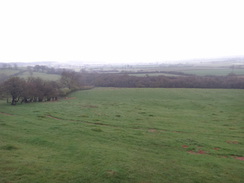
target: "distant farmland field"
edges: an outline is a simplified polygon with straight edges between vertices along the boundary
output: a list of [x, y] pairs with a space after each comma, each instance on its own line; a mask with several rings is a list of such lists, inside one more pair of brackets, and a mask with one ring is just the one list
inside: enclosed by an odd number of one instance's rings
[[0, 69], [0, 74], [2, 74], [6, 75], [10, 77], [12, 76], [16, 76], [18, 77], [27, 79], [29, 77], [38, 77], [44, 80], [49, 80], [54, 81], [59, 80], [61, 76], [57, 74], [51, 74], [36, 72], [28, 72], [30, 71], [23, 69], [25, 68], [20, 68], [22, 69]]
[[27, 79], [29, 77], [38, 77], [44, 80], [56, 81], [60, 79], [61, 77], [60, 75], [56, 74], [48, 74], [44, 73], [34, 72], [31, 74], [28, 72], [26, 72], [24, 73], [18, 77], [21, 77]]
[[214, 183], [219, 182], [224, 183], [230, 182], [234, 183], [241, 182], [244, 178], [243, 172], [244, 160], [243, 134], [244, 126], [244, 94], [243, 90], [205, 89], [142, 89], [95, 88], [91, 90], [79, 91], [57, 102], [34, 103], [12, 106], [0, 100], [0, 182], [6, 183], [25, 182], [68, 182], [72, 183], [83, 182], [149, 182], [156, 183], [173, 182], [190, 183], [203, 182]]
[[19, 70], [13, 69], [0, 69], [0, 74], [3, 74], [9, 76], [16, 74], [20, 71]]
[[[244, 75], [244, 69], [234, 69], [234, 70], [227, 68], [191, 68], [187, 68], [181, 67], [183, 68], [178, 68], [166, 69], [164, 70], [170, 72], [174, 71], [179, 72], [186, 74], [192, 74], [200, 76], [206, 76], [210, 75], [215, 76], [226, 76], [230, 74], [243, 75]], [[157, 76], [161, 75], [170, 76], [183, 76], [181, 75], [167, 73], [153, 72], [148, 72], [147, 75], [152, 76]], [[131, 74], [129, 75], [140, 76], [146, 76], [146, 74]], [[163, 72], [164, 72], [163, 68], [162, 70], [159, 70]]]
[[158, 73], [154, 72], [156, 73], [152, 73], [148, 72], [150, 73], [136, 74], [138, 73], [132, 74], [128, 74], [131, 76], [143, 77], [148, 76], [182, 76], [180, 75], [165, 73]]
[[193, 74], [201, 76], [211, 75], [220, 76], [225, 76], [229, 74], [233, 73], [237, 75], [244, 75], [244, 69], [239, 69], [231, 70], [233, 69], [228, 69], [224, 68], [226, 69], [195, 69], [187, 70], [183, 70], [181, 71], [187, 74]]

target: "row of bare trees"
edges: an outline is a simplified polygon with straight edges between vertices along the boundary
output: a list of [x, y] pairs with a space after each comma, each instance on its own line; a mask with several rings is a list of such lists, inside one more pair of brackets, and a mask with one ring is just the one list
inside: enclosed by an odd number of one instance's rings
[[131, 76], [127, 74], [106, 74], [86, 73], [88, 74], [83, 74], [83, 78], [85, 78], [86, 83], [90, 85], [101, 87], [131, 87], [166, 88], [225, 88], [240, 89], [244, 89], [244, 78], [233, 75], [225, 76], [194, 76], [196, 75], [188, 76], [179, 76], [175, 77], [163, 76], [147, 76], [143, 77]]
[[23, 103], [24, 101], [25, 103], [32, 102], [40, 102], [44, 101], [57, 100], [59, 88], [57, 82], [53, 81], [45, 81], [39, 78], [30, 78], [26, 80], [18, 77], [13, 77], [5, 81], [2, 85], [2, 90], [5, 95], [10, 96], [11, 96], [11, 104], [15, 106], [17, 102]]
[[6, 97], [11, 97], [11, 104], [15, 106], [18, 102], [21, 103], [37, 102], [57, 100], [59, 96], [64, 96], [70, 93], [71, 92], [81, 89], [83, 85], [81, 77], [82, 78], [79, 73], [68, 71], [62, 73], [61, 78], [59, 81], [46, 81], [40, 78], [36, 78], [32, 77], [25, 79], [17, 77], [11, 77], [1, 84], [0, 89], [0, 93]]

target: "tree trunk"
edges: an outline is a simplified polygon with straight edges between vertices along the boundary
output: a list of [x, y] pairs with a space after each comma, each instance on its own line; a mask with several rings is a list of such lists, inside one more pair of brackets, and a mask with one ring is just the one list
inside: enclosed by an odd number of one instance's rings
[[11, 105], [16, 105], [16, 102], [15, 97], [12, 97], [12, 100]]

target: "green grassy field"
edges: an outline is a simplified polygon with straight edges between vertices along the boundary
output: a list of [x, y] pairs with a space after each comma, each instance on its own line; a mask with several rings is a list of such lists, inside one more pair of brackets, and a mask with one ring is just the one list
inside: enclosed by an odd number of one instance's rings
[[[13, 69], [0, 69], [0, 74], [4, 74], [8, 76], [12, 76], [14, 75], [18, 77], [20, 77], [26, 79], [29, 77], [38, 77], [44, 80], [55, 81], [59, 80], [61, 77], [60, 75], [56, 74], [50, 74], [37, 72], [33, 72], [31, 73], [27, 70], [24, 69], [26, 68], [22, 68], [17, 70]], [[21, 72], [22, 71], [24, 72]]]
[[54, 74], [48, 74], [44, 73], [34, 72], [31, 74], [28, 72], [26, 72], [20, 75], [19, 76], [19, 77], [27, 79], [29, 77], [38, 77], [44, 80], [52, 81], [56, 81], [60, 79], [61, 77], [60, 75]]
[[0, 74], [3, 74], [9, 76], [16, 74], [20, 72], [20, 70], [14, 69], [0, 69]]
[[0, 102], [0, 182], [7, 183], [19, 183], [68, 182], [72, 183], [85, 182], [97, 183], [106, 182], [159, 183], [169, 182], [192, 183], [209, 182], [234, 183], [241, 182], [244, 178], [243, 172], [244, 168], [244, 150], [243, 146], [244, 96], [243, 90], [201, 89], [129, 89], [107, 88], [95, 88], [74, 93], [67, 98], [54, 102], [35, 103], [12, 106], [3, 101]]

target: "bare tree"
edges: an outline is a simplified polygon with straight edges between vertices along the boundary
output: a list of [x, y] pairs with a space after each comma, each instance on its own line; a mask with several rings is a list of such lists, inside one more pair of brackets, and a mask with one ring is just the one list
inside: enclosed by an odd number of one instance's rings
[[79, 89], [82, 85], [81, 75], [80, 74], [73, 71], [64, 71], [62, 74], [60, 81], [63, 86], [69, 88], [70, 90], [74, 90]]
[[4, 92], [5, 92], [11, 96], [12, 98], [11, 104], [14, 105], [18, 102], [24, 91], [26, 83], [25, 80], [18, 77], [14, 77], [12, 78], [11, 78], [4, 82], [3, 87]]

